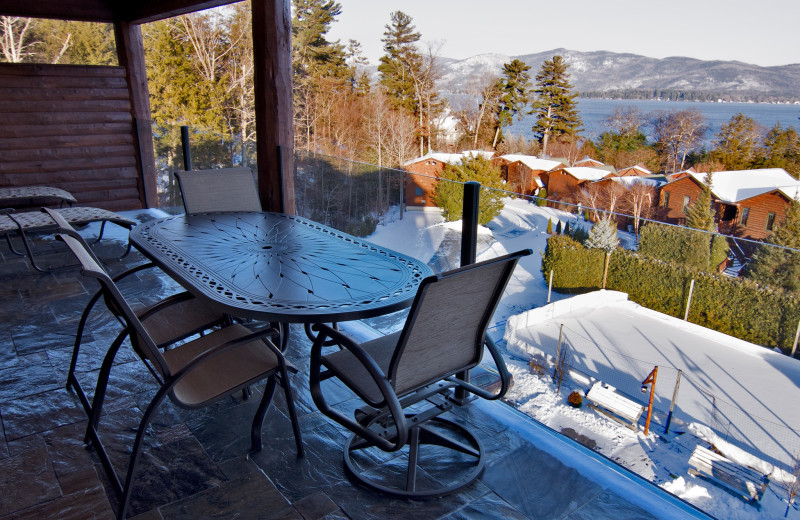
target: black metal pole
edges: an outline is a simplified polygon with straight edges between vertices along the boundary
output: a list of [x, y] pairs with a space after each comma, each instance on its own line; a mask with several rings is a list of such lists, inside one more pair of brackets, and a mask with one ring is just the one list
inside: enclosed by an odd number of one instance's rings
[[475, 181], [468, 181], [464, 185], [462, 228], [461, 267], [474, 263], [476, 260], [477, 238], [478, 214], [480, 190], [481, 184]]
[[[462, 267], [476, 262], [478, 213], [480, 190], [480, 183], [473, 181], [469, 181], [464, 184], [462, 223], [461, 264]], [[456, 388], [455, 395], [455, 399], [461, 403], [465, 402], [469, 397], [469, 392], [462, 388]], [[469, 383], [469, 371], [465, 371], [457, 374], [458, 378]]]
[[189, 140], [189, 127], [184, 125], [185, 126], [181, 126], [181, 140], [183, 152], [184, 171], [191, 171], [192, 167], [191, 150]]

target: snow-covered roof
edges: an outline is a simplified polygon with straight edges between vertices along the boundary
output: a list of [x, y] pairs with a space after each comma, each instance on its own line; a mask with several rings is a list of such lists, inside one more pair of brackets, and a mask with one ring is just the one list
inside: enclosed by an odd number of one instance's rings
[[505, 160], [510, 163], [520, 161], [524, 159], [535, 159], [538, 157], [522, 154], [507, 154], [499, 157], [501, 159]]
[[619, 170], [620, 172], [630, 170], [635, 170], [637, 171], [639, 175], [648, 175], [652, 174], [652, 172], [646, 168], [642, 166], [637, 164], [637, 165], [626, 167]]
[[563, 170], [579, 180], [596, 181], [609, 175], [609, 170], [590, 167], [570, 167]]
[[[766, 193], [778, 190], [791, 199], [795, 198], [800, 190], [800, 182], [782, 168], [771, 168], [767, 169], [761, 169], [714, 172], [712, 176], [712, 194], [722, 202], [735, 203]], [[703, 184], [706, 173], [689, 172], [690, 177]]]
[[461, 152], [461, 155], [465, 157], [469, 156], [470, 157], [483, 156], [486, 160], [490, 159], [495, 156], [493, 151], [479, 150], [468, 150]]
[[459, 164], [463, 156], [461, 153], [444, 153], [432, 152], [420, 157], [418, 157], [405, 162], [403, 166], [406, 166], [430, 159], [433, 159], [448, 164]]
[[653, 178], [642, 177], [636, 176], [627, 176], [625, 177], [611, 177], [607, 180], [609, 180], [625, 185], [626, 187], [630, 187], [635, 184], [641, 184], [649, 186], [658, 187], [666, 183], [666, 181]]
[[519, 156], [520, 158], [513, 162], [520, 162], [532, 170], [549, 171], [560, 166], [564, 165], [564, 163], [560, 161], [547, 159], [543, 159], [532, 156]]
[[581, 165], [584, 166], [591, 165], [598, 166], [602, 166], [605, 164], [604, 163], [598, 160], [592, 158], [588, 156], [585, 156], [584, 158], [574, 163], [575, 166]]

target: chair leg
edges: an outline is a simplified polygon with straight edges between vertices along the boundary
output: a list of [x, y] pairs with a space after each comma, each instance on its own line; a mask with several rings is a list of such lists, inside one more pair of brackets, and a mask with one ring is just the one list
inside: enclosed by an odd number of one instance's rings
[[262, 398], [256, 412], [251, 429], [251, 451], [256, 452], [262, 450], [262, 428], [264, 420], [274, 394], [276, 384], [275, 376], [270, 376], [267, 380]]
[[127, 336], [127, 329], [119, 333], [107, 352], [99, 373], [92, 404], [89, 413], [89, 418], [85, 440], [88, 444], [90, 437], [90, 429], [96, 430], [98, 426], [109, 378], [114, 359], [122, 343]]
[[120, 502], [120, 506], [117, 517], [120, 520], [125, 518], [132, 490], [136, 468], [145, 433], [151, 419], [164, 397], [173, 385], [163, 385], [156, 394], [145, 412], [140, 423], [132, 449], [126, 478], [122, 494], [119, 498]]

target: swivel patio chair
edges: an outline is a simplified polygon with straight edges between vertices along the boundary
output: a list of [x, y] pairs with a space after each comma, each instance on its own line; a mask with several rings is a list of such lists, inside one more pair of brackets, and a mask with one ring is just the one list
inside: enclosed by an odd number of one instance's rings
[[[131, 308], [113, 281], [86, 247], [84, 242], [69, 234], [64, 233], [56, 236], [65, 242], [82, 266], [80, 274], [95, 279], [100, 283], [104, 301], [109, 310], [123, 322], [134, 350], [150, 369], [160, 386], [145, 411], [137, 430], [131, 452], [125, 482], [121, 483], [100, 438], [97, 426], [100, 418], [97, 407], [92, 409], [87, 431], [87, 437], [97, 452], [120, 502], [118, 518], [125, 518], [136, 475], [136, 471], [145, 431], [163, 399], [167, 397], [178, 406], [191, 409], [204, 407], [262, 380], [267, 379], [262, 399], [257, 409], [251, 428], [251, 450], [258, 451], [262, 448], [261, 429], [277, 383], [283, 388], [296, 442], [298, 456], [303, 456], [303, 448], [288, 375], [290, 368], [279, 349], [272, 342], [278, 331], [268, 326], [254, 332], [240, 324], [233, 324], [217, 329], [210, 333], [187, 341], [162, 352], [143, 322]], [[108, 371], [120, 343], [115, 341], [106, 356], [100, 372]], [[152, 312], [159, 312], [159, 304]]]
[[[465, 428], [452, 421], [443, 419], [441, 415], [467, 400], [455, 395], [458, 388], [486, 399], [500, 399], [508, 389], [510, 377], [501, 355], [486, 335], [486, 329], [518, 260], [532, 251], [524, 250], [427, 278], [422, 281], [404, 326], [400, 332], [360, 344], [324, 324], [315, 325], [318, 336], [312, 345], [310, 383], [312, 398], [321, 412], [352, 432], [343, 449], [346, 468], [357, 480], [379, 491], [404, 497], [429, 497], [446, 495], [467, 486], [478, 477], [484, 466], [482, 442]], [[502, 379], [499, 391], [494, 395], [458, 376], [479, 364], [486, 346]], [[335, 378], [354, 393], [365, 405], [354, 410], [352, 419], [340, 411], [341, 393], [335, 407], [326, 400], [323, 382]], [[407, 446], [407, 463], [401, 464], [403, 456], [389, 457], [379, 452], [397, 452]], [[323, 349], [329, 341], [341, 348], [323, 356]]]
[[262, 211], [262, 208], [254, 176], [250, 169], [241, 167], [206, 170], [176, 171], [175, 175], [178, 181], [186, 214], [213, 212], [240, 211]]

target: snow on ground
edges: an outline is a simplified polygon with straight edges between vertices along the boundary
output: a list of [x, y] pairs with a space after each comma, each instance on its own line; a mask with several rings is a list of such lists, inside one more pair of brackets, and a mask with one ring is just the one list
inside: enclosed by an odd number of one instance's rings
[[[759, 509], [700, 478], [688, 474], [688, 460], [695, 446], [714, 444], [730, 458], [749, 465], [765, 464], [754, 455], [729, 444], [701, 424], [690, 424], [685, 432], [659, 436], [663, 429], [661, 425], [652, 425], [650, 434], [636, 433], [584, 406], [578, 409], [568, 406], [567, 397], [572, 391], [585, 392], [588, 381], [566, 378], [558, 393], [551, 377], [532, 374], [527, 362], [518, 353], [507, 360], [515, 382], [506, 399], [519, 409], [542, 423], [579, 441], [720, 519], [742, 520], [783, 518], [786, 506], [783, 482], [787, 477], [776, 468]], [[495, 315], [490, 334], [495, 340], [502, 338], [509, 317], [547, 304], [547, 283], [540, 271], [541, 260], [546, 244], [548, 219], [552, 219], [554, 230], [558, 219], [564, 224], [588, 226], [570, 213], [534, 205], [522, 200], [506, 199], [504, 211], [479, 233], [478, 260], [526, 248], [531, 248], [535, 254], [522, 259]], [[445, 223], [437, 212], [408, 211], [400, 221], [396, 218], [379, 227], [369, 240], [428, 262], [436, 270], [457, 267], [460, 250], [460, 223]], [[690, 365], [686, 372], [714, 364], [732, 369], [725, 377], [716, 383], [725, 391], [745, 395], [757, 387], [772, 385], [776, 381], [797, 385], [798, 378], [787, 374], [800, 364], [795, 361], [757, 347], [730, 349], [722, 356], [704, 353], [703, 360], [694, 360], [694, 352], [679, 357]], [[683, 332], [664, 322], [656, 335], [668, 339]], [[637, 348], [660, 349], [649, 342], [637, 342]], [[568, 296], [552, 293], [551, 301], [565, 300]], [[676, 354], [664, 352], [661, 356], [673, 362]], [[768, 402], [766, 395], [759, 397], [764, 405], [775, 397], [770, 391]], [[800, 512], [791, 510], [788, 518], [800, 517]], [[752, 378], [744, 384], [739, 382], [745, 374]], [[714, 381], [704, 373], [703, 381]], [[619, 333], [624, 336], [632, 332], [628, 330]], [[614, 315], [602, 318], [613, 321]]]

